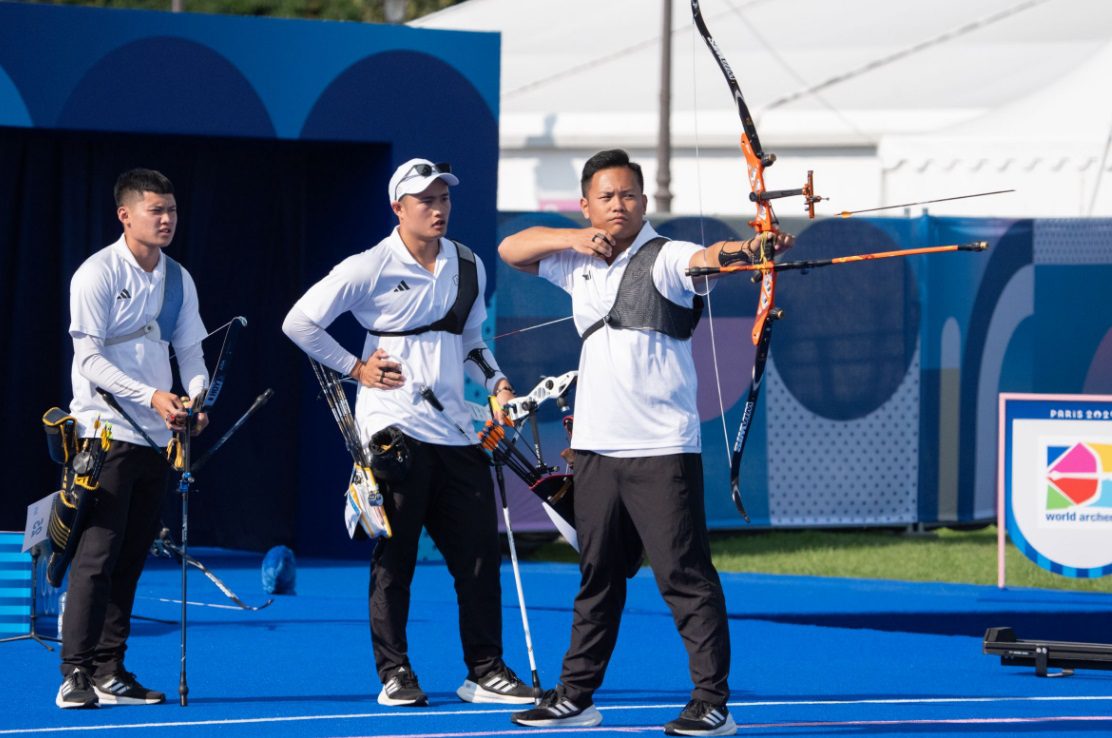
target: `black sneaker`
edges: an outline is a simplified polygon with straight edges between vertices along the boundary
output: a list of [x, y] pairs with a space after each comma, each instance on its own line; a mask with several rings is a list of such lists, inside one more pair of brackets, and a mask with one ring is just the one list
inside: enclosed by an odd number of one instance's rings
[[738, 728], [725, 705], [715, 705], [698, 699], [694, 699], [689, 702], [676, 719], [669, 722], [664, 726], [664, 732], [669, 735], [704, 736], [734, 735]]
[[108, 677], [96, 680], [94, 684], [94, 690], [100, 701], [106, 704], [125, 705], [151, 705], [165, 703], [165, 693], [149, 689], [141, 685], [136, 679], [134, 674], [125, 671], [121, 671]]
[[379, 704], [389, 706], [428, 706], [428, 700], [427, 696], [420, 687], [416, 676], [408, 666], [401, 666], [389, 672], [377, 699]]
[[563, 685], [545, 692], [537, 706], [531, 709], [511, 714], [511, 721], [517, 724], [532, 727], [591, 727], [599, 725], [602, 721], [602, 716], [592, 703], [582, 706], [573, 702], [564, 695]]
[[504, 663], [500, 663], [482, 677], [474, 677], [470, 674], [456, 692], [460, 699], [466, 702], [475, 703], [527, 704], [534, 701], [533, 689], [524, 683]]
[[98, 708], [98, 697], [92, 686], [87, 672], [80, 668], [75, 668], [64, 680], [59, 688], [55, 701], [57, 706], [64, 709], [75, 708]]

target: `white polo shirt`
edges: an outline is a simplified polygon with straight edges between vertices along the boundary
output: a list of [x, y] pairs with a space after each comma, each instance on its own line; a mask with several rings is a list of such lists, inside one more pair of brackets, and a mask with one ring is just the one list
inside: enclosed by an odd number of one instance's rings
[[[618, 457], [647, 456], [701, 452], [700, 422], [696, 405], [697, 381], [691, 343], [656, 332], [602, 327], [582, 342], [575, 402], [572, 448]], [[647, 221], [633, 243], [608, 266], [605, 261], [567, 249], [544, 258], [539, 264], [539, 275], [571, 294], [574, 321], [580, 334], [610, 311], [617, 297], [618, 286], [633, 254], [658, 235]], [[653, 281], [662, 295], [676, 304], [691, 307], [696, 292], [691, 278], [683, 274], [692, 255], [703, 247], [690, 242], [670, 241], [662, 248], [652, 270]]]
[[[433, 273], [420, 266], [395, 230], [372, 248], [341, 261], [326, 277], [311, 287], [292, 308], [283, 326], [287, 335], [313, 358], [345, 374], [354, 367], [354, 358], [323, 332], [342, 313], [349, 312], [364, 329], [396, 332], [431, 324], [444, 317], [456, 301], [459, 277], [457, 250], [451, 239], [442, 238]], [[465, 372], [489, 390], [502, 376], [488, 349], [485, 356], [496, 371], [495, 377], [485, 379], [465, 356], [475, 348], [487, 349], [480, 331], [486, 316], [484, 297], [486, 275], [482, 260], [476, 255], [478, 294], [461, 335], [436, 330], [409, 336], [377, 336], [367, 333], [361, 355], [364, 360], [380, 347], [401, 364], [406, 383], [402, 388], [387, 390], [359, 386], [354, 415], [363, 439], [392, 424], [411, 437], [430, 443], [455, 446], [477, 444], [464, 398]], [[431, 387], [444, 408], [447, 418], [421, 398], [418, 391], [424, 386]], [[314, 324], [305, 326], [301, 316]]]
[[[99, 386], [116, 395], [125, 411], [158, 443], [165, 445], [172, 435], [156, 411], [149, 406], [155, 389], [170, 391], [173, 387], [169, 348], [171, 341], [177, 350], [197, 348], [207, 333], [199, 315], [196, 287], [189, 273], [182, 267], [183, 300], [173, 335], [153, 339], [149, 335], [112, 345], [103, 345], [104, 340], [135, 332], [156, 318], [160, 310], [166, 271], [166, 257], [161, 255], [155, 269], [148, 273], [139, 265], [121, 235], [120, 239], [90, 256], [79, 268], [71, 280], [70, 299], [71, 321], [69, 331], [75, 343], [75, 354], [71, 372], [73, 395], [69, 410], [79, 424], [81, 437], [93, 436], [93, 420], [112, 423], [113, 438], [141, 445], [148, 445], [126, 420], [115, 413], [95, 390]], [[189, 354], [195, 359], [187, 364], [179, 358], [182, 378], [190, 396], [196, 396], [209, 380], [198, 348]], [[89, 343], [85, 337], [91, 337], [104, 361], [98, 361], [89, 369]]]

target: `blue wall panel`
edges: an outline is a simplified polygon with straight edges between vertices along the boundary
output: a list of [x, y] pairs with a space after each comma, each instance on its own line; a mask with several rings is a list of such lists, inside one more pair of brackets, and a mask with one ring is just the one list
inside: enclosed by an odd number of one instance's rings
[[[11, 358], [0, 368], [0, 383], [10, 394], [0, 427], [20, 484], [0, 510], [0, 525], [19, 527], [25, 505], [50, 491], [56, 473], [43, 452], [38, 419], [46, 408], [69, 400], [68, 281], [81, 260], [119, 236], [110, 187], [122, 169], [141, 165], [162, 170], [175, 182], [181, 219], [171, 252], [190, 269], [198, 284], [203, 318], [211, 329], [239, 314], [250, 320], [211, 431], [218, 434], [268, 385], [276, 397], [203, 471], [191, 519], [193, 542], [259, 549], [280, 543], [297, 546], [299, 553], [367, 553], [367, 547], [350, 545], [342, 528], [342, 498], [350, 463], [304, 359], [279, 331], [283, 315], [302, 292], [344, 257], [374, 245], [395, 224], [386, 190], [392, 168], [415, 155], [452, 163], [462, 182], [455, 190], [451, 236], [470, 245], [489, 267], [488, 299], [496, 288], [496, 203], [500, 40], [497, 34], [427, 30], [393, 26], [0, 3], [0, 232], [0, 307], [8, 314], [36, 304], [35, 314], [17, 325], [0, 326], [0, 336]], [[362, 334], [352, 320], [340, 320], [335, 333], [352, 351], [362, 347]], [[163, 518], [176, 528], [176, 501], [170, 500]], [[206, 347], [211, 362], [220, 346]]]

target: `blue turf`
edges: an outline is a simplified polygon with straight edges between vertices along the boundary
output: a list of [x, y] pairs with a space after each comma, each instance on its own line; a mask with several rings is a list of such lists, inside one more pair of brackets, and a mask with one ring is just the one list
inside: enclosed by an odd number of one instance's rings
[[[776, 736], [841, 735], [1112, 735], [1112, 672], [1082, 671], [1067, 679], [1037, 679], [1030, 670], [1004, 667], [980, 650], [985, 628], [1010, 624], [1021, 638], [1112, 641], [1108, 595], [955, 585], [737, 574], [724, 576], [733, 639], [732, 710], [745, 735]], [[84, 728], [79, 735], [212, 736], [510, 735], [527, 733], [508, 722], [509, 707], [461, 704], [453, 693], [463, 678], [452, 584], [442, 564], [420, 565], [414, 586], [410, 633], [411, 661], [434, 705], [426, 710], [381, 707], [373, 700], [380, 686], [371, 664], [366, 609], [367, 565], [352, 562], [298, 561], [297, 596], [280, 596], [272, 606], [257, 613], [191, 606], [188, 651], [189, 707], [176, 705], [179, 670], [178, 604], [179, 573], [166, 562], [153, 559], [141, 582], [136, 614], [168, 622], [136, 620], [127, 664], [146, 684], [171, 693], [171, 704], [155, 707], [120, 707], [78, 712], [57, 710], [52, 701], [58, 685], [57, 656], [28, 641], [0, 645], [0, 734], [56, 735]], [[683, 647], [647, 569], [633, 580], [616, 653], [596, 701], [605, 716], [604, 729], [652, 735], [686, 703], [690, 687]], [[555, 684], [570, 628], [570, 604], [578, 585], [578, 571], [568, 564], [524, 564], [523, 579], [541, 680], [546, 687]], [[197, 555], [253, 605], [265, 601], [260, 580], [261, 555], [206, 550]], [[503, 568], [506, 661], [527, 681], [529, 671], [509, 562]], [[231, 604], [205, 578], [191, 571], [189, 600], [220, 605]]]

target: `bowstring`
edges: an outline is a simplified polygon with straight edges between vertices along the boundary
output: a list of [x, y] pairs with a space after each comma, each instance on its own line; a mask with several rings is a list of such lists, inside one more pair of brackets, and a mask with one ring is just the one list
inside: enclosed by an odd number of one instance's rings
[[[233, 316], [232, 318], [220, 326], [207, 333], [201, 340], [202, 342], [210, 338], [220, 332], [230, 327], [232, 323], [239, 319], [240, 316]], [[176, 357], [176, 349], [170, 351], [167, 359], [172, 359]], [[227, 336], [225, 334], [224, 341], [227, 341]], [[168, 338], [166, 343], [170, 343]]]
[[[690, 24], [691, 44], [692, 96], [692, 115], [696, 164], [696, 182], [698, 219], [700, 234], [700, 243], [707, 249], [703, 206], [702, 187], [700, 135], [698, 121], [698, 91], [696, 65], [696, 48], [702, 39], [696, 37], [696, 27], [693, 19]], [[705, 299], [717, 396], [720, 411], [719, 415], [724, 442], [724, 451], [727, 465], [731, 464], [729, 432], [726, 423], [724, 403], [717, 351], [709, 275], [704, 277], [705, 292], [700, 295]], [[707, 267], [705, 255], [704, 251], [704, 262]]]

